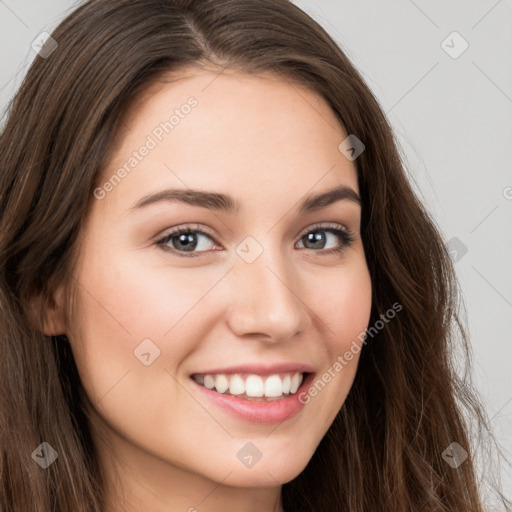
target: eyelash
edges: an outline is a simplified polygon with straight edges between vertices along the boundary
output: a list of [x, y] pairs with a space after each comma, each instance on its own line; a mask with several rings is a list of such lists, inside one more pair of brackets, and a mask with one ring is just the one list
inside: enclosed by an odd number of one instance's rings
[[[316, 251], [322, 255], [327, 256], [337, 253], [341, 253], [354, 242], [356, 238], [351, 231], [339, 224], [314, 224], [299, 236], [299, 242], [306, 235], [312, 232], [319, 231], [329, 232], [338, 236], [343, 242], [341, 246], [335, 248], [324, 250], [320, 250]], [[183, 226], [174, 230], [155, 242], [156, 245], [161, 246], [163, 250], [168, 251], [179, 257], [188, 258], [198, 257], [203, 253], [209, 251], [200, 251], [196, 253], [185, 254], [181, 251], [172, 248], [166, 245], [171, 239], [183, 234], [198, 233], [208, 237], [216, 244], [219, 245], [212, 235], [197, 226]], [[309, 250], [315, 251], [314, 249]]]

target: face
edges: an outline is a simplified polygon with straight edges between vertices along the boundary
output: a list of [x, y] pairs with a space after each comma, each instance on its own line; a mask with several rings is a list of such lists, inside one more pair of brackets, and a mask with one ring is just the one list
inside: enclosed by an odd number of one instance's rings
[[[291, 480], [303, 470], [346, 399], [357, 369], [361, 336], [370, 321], [371, 283], [360, 234], [361, 206], [355, 165], [337, 149], [347, 136], [325, 101], [307, 88], [267, 75], [249, 76], [227, 71], [220, 75], [192, 69], [177, 79], [152, 85], [130, 110], [95, 193], [82, 234], [83, 248], [73, 277], [80, 283], [76, 318], [66, 328], [81, 379], [92, 404], [93, 421], [110, 449], [127, 464], [137, 459], [141, 472], [166, 467], [232, 486], [274, 486]], [[307, 201], [313, 197], [340, 187], [347, 187], [331, 201]], [[216, 196], [196, 196], [194, 190]], [[349, 350], [353, 354], [350, 360], [342, 356]]]

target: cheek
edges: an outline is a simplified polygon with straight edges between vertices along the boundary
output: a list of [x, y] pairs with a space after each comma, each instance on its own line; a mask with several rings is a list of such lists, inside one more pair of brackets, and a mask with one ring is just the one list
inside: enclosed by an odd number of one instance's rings
[[372, 282], [365, 261], [360, 260], [336, 272], [331, 272], [329, 278], [317, 279], [321, 286], [312, 287], [307, 295], [309, 304], [316, 305], [313, 309], [323, 328], [326, 365], [319, 371], [309, 388], [301, 398], [303, 402], [319, 408], [318, 416], [326, 415], [324, 424], [330, 424], [342, 406], [351, 387], [356, 374], [360, 353], [364, 349], [362, 341], [370, 319], [372, 299]]
[[203, 299], [223, 274], [219, 269], [187, 269], [170, 266], [169, 261], [164, 254], [152, 258], [149, 264], [147, 253], [123, 258], [121, 249], [115, 251], [112, 243], [107, 251], [100, 248], [106, 244], [90, 243], [96, 249], [84, 253], [77, 274], [77, 279], [80, 283], [77, 307], [79, 318], [71, 333], [74, 354], [84, 385], [97, 398], [101, 398], [117, 381], [131, 371], [130, 380], [135, 377], [135, 371], [142, 385], [150, 383], [151, 374], [141, 360], [151, 361], [150, 368], [173, 369], [197, 348], [195, 344], [206, 335], [210, 327], [205, 316], [205, 304], [215, 309], [215, 304]]
[[83, 301], [81, 317], [89, 321], [89, 327], [97, 332], [100, 328], [119, 333], [118, 339], [130, 340], [130, 346], [147, 338], [151, 338], [156, 343], [188, 321], [188, 316], [219, 277], [219, 271], [172, 267], [165, 255], [143, 253], [122, 257], [124, 248], [118, 251], [102, 252], [98, 251], [83, 260], [79, 277], [82, 288]]
[[[96, 251], [93, 257], [86, 254], [76, 276], [80, 284], [77, 305], [78, 316], [69, 336], [81, 381], [93, 407], [112, 428], [138, 444], [144, 436], [144, 429], [150, 430], [158, 428], [161, 433], [169, 432], [173, 411], [185, 412], [193, 405], [172, 376], [179, 365], [195, 348], [197, 338], [190, 335], [191, 326], [201, 323], [195, 306], [211, 285], [204, 281], [191, 288], [186, 274], [177, 269], [165, 271], [133, 258], [124, 260], [120, 257], [114, 259], [113, 253]], [[160, 446], [166, 446], [163, 438]], [[196, 415], [202, 411], [193, 410]]]
[[325, 340], [332, 360], [338, 355], [346, 351], [354, 340], [361, 346], [358, 336], [366, 330], [370, 317], [372, 301], [372, 285], [370, 276], [364, 259], [360, 259], [336, 271], [331, 270], [323, 275], [318, 272], [315, 278], [307, 280], [308, 286], [304, 293], [308, 304], [322, 323]]

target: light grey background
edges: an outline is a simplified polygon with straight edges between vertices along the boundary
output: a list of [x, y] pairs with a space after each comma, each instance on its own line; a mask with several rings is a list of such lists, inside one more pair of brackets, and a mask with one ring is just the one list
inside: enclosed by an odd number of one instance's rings
[[[506, 456], [512, 458], [512, 259], [512, 0], [494, 0], [395, 0], [383, 2], [376, 0], [298, 0], [294, 2], [317, 20], [333, 37], [360, 71], [388, 116], [403, 149], [405, 162], [415, 182], [415, 187], [440, 226], [447, 240], [457, 238], [468, 250], [455, 264], [464, 295], [474, 359], [475, 381], [485, 401], [492, 428]], [[43, 31], [50, 32], [77, 3], [71, 0], [0, 0], [0, 108], [4, 109], [23, 77], [27, 67], [35, 56], [30, 43]], [[503, 487], [509, 497], [512, 493], [512, 472], [503, 465]], [[445, 50], [456, 52], [465, 43], [457, 36], [450, 36], [456, 30], [469, 46], [459, 57], [453, 59]]]

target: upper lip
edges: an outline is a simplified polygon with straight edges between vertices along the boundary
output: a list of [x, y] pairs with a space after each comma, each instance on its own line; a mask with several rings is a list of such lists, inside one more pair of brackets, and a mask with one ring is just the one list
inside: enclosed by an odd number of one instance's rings
[[247, 373], [265, 376], [274, 374], [283, 373], [294, 372], [309, 373], [314, 372], [314, 368], [308, 364], [291, 362], [268, 365], [269, 364], [243, 364], [221, 368], [214, 368], [203, 371], [194, 372], [192, 375], [202, 375], [225, 374]]

